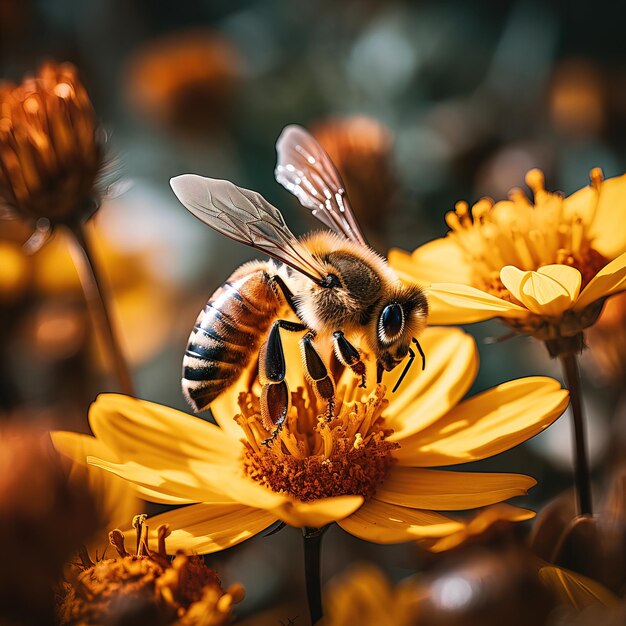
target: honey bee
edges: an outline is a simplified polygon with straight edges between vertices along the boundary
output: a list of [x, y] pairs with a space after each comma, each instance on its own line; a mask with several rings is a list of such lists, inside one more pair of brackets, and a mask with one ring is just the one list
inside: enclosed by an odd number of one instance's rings
[[[415, 344], [425, 367], [425, 357], [417, 338], [427, 323], [428, 303], [424, 291], [416, 285], [404, 286], [384, 259], [369, 247], [351, 209], [341, 177], [326, 152], [306, 130], [293, 124], [284, 129], [277, 142], [278, 161], [275, 173], [277, 181], [297, 197], [328, 229], [298, 238], [289, 230], [280, 211], [255, 192], [235, 186], [232, 182], [185, 174], [171, 179], [171, 186], [180, 201], [198, 219], [224, 235], [268, 254], [273, 260], [248, 262], [237, 269], [209, 300], [193, 328], [184, 357], [182, 386], [185, 396], [196, 411], [204, 410], [219, 394], [235, 382], [258, 353], [262, 419], [271, 436], [265, 443], [269, 444], [279, 432], [290, 407], [281, 331], [303, 333], [299, 341], [305, 375], [317, 397], [326, 402], [330, 419], [334, 411], [335, 383], [315, 344], [330, 340], [337, 361], [361, 378], [360, 386], [366, 385], [366, 367], [354, 342], [362, 340], [367, 350], [376, 357], [378, 383], [384, 371], [390, 371], [410, 357], [394, 389], [401, 383], [416, 355], [411, 346]], [[291, 309], [298, 321], [286, 319]]]

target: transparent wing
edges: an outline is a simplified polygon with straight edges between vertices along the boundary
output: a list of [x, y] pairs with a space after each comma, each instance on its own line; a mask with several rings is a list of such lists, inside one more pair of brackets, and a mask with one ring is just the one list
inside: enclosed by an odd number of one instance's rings
[[327, 153], [312, 135], [300, 126], [290, 125], [283, 130], [276, 145], [278, 159], [275, 174], [276, 180], [297, 197], [302, 205], [312, 210], [313, 215], [332, 230], [362, 244], [368, 245], [356, 220], [347, 197], [344, 185], [338, 172]]
[[259, 250], [294, 268], [316, 282], [322, 281], [326, 273], [322, 264], [302, 245], [288, 228], [280, 211], [270, 204], [259, 193], [238, 187], [229, 181], [207, 178], [195, 175], [185, 174], [171, 179], [170, 184], [181, 203], [196, 217], [214, 229], [230, 238]]

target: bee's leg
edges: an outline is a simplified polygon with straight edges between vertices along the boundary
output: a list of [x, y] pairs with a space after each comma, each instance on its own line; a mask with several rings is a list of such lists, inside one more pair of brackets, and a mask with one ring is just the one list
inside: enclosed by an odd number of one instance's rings
[[361, 359], [359, 351], [346, 339], [343, 331], [337, 331], [333, 333], [333, 341], [335, 354], [339, 361], [346, 366], [349, 366], [356, 375], [361, 377], [360, 387], [366, 388], [366, 369], [365, 365]]
[[327, 421], [330, 421], [334, 416], [335, 385], [324, 363], [313, 345], [312, 341], [315, 335], [311, 330], [301, 340], [301, 346], [306, 375], [312, 385], [315, 392], [321, 399], [327, 402]]
[[268, 335], [267, 341], [263, 344], [259, 356], [259, 380], [262, 386], [261, 403], [261, 414], [263, 425], [267, 430], [272, 431], [272, 435], [262, 443], [269, 445], [276, 437], [280, 431], [288, 413], [289, 405], [289, 391], [285, 380], [286, 366], [280, 332], [280, 328], [293, 332], [307, 330], [305, 325], [285, 320], [277, 320], [273, 324]]
[[298, 311], [296, 303], [294, 294], [289, 288], [284, 281], [279, 275], [273, 275], [270, 279], [273, 284], [278, 288], [284, 297], [286, 302], [293, 312], [298, 316]]

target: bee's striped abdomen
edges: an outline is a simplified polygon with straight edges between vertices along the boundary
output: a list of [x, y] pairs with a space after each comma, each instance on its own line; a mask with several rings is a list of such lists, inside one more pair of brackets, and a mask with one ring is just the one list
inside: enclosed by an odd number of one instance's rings
[[254, 262], [242, 266], [212, 295], [204, 309], [199, 315], [190, 337], [183, 361], [183, 375], [182, 384], [185, 395], [196, 411], [203, 410], [225, 389], [235, 382], [258, 350], [267, 330], [275, 318], [281, 304], [270, 283], [270, 276], [276, 271], [268, 262]]

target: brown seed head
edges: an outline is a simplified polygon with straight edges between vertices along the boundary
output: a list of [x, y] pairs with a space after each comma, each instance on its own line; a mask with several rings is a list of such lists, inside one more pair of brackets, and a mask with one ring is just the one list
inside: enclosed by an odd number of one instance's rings
[[96, 189], [96, 180], [103, 163], [103, 145], [90, 100], [72, 64], [44, 64], [34, 77], [27, 77], [20, 85], [6, 84], [0, 86], [0, 204], [14, 213], [32, 220], [47, 218], [53, 223], [66, 222], [89, 216], [97, 207], [99, 199]]
[[171, 562], [166, 555], [165, 542], [170, 533], [168, 526], [160, 526], [157, 531], [158, 539], [157, 549], [153, 550], [147, 545], [148, 529], [145, 515], [137, 515], [133, 520], [139, 547], [131, 553], [127, 550], [122, 532], [116, 529], [109, 534], [110, 541], [117, 552], [117, 557], [93, 563], [87, 556], [83, 556], [83, 563], [74, 579], [66, 584], [58, 605], [58, 618], [61, 626], [85, 626], [89, 624], [148, 626], [220, 626], [230, 621], [232, 605], [244, 599], [241, 586], [236, 585], [224, 591], [215, 571], [207, 567], [202, 558], [179, 551]]

